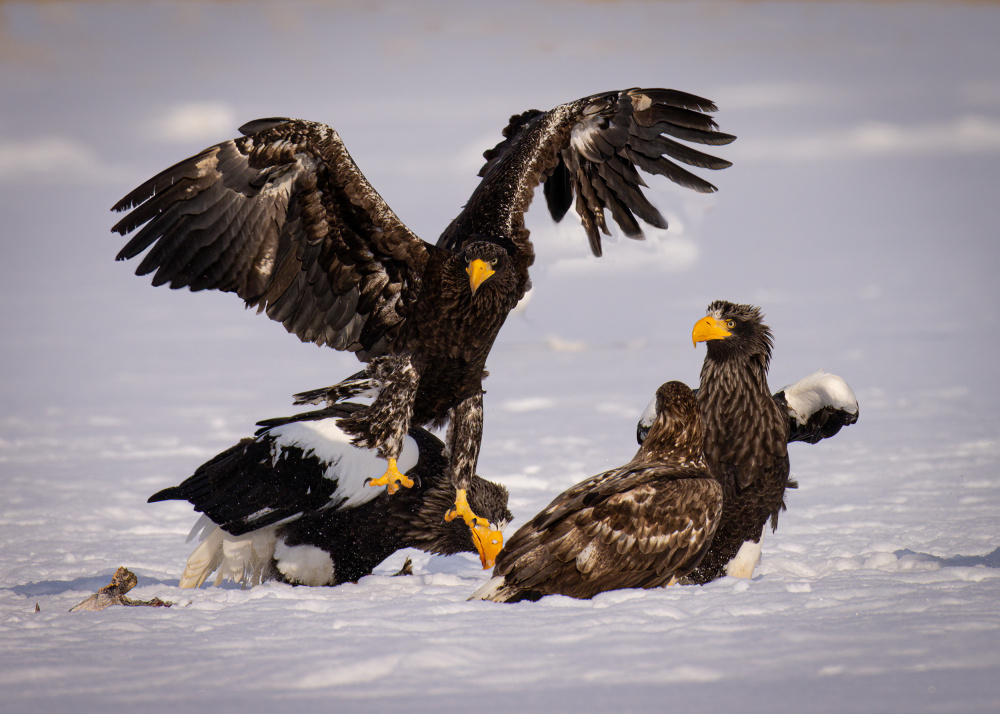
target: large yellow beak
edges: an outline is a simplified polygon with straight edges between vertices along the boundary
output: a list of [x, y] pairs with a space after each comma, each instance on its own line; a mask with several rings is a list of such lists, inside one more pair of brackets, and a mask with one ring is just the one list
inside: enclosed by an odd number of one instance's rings
[[692, 338], [693, 344], [696, 348], [698, 342], [706, 341], [716, 339], [722, 339], [731, 336], [731, 332], [726, 327], [724, 322], [710, 316], [707, 316], [695, 323], [692, 333]]
[[483, 569], [488, 569], [494, 566], [496, 558], [503, 546], [503, 537], [502, 532], [484, 519], [477, 516], [471, 509], [468, 502], [466, 489], [458, 489], [454, 506], [445, 514], [444, 519], [449, 522], [458, 517], [462, 517], [471, 532], [473, 542], [479, 555]]
[[475, 294], [480, 285], [495, 273], [489, 263], [481, 259], [474, 259], [466, 269], [470, 279], [470, 285], [472, 293]]
[[493, 528], [491, 524], [487, 526], [480, 526], [472, 527], [472, 531], [473, 539], [478, 551], [483, 569], [491, 569], [495, 564], [496, 558], [502, 549], [503, 545], [503, 537], [502, 532]]

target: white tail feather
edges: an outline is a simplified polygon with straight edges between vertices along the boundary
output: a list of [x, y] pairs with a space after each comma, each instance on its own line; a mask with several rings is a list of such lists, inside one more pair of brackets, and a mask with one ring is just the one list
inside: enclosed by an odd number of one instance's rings
[[502, 602], [512, 593], [506, 592], [506, 582], [504, 576], [497, 576], [490, 579], [476, 590], [467, 600], [493, 600]]
[[[202, 528], [202, 540], [189, 557], [180, 580], [180, 588], [199, 588], [213, 572], [218, 571], [214, 584], [219, 585], [225, 580], [232, 580], [246, 587], [258, 584], [272, 576], [272, 562], [276, 539], [274, 525], [239, 536], [233, 536], [217, 526], [210, 530]], [[200, 521], [195, 530], [201, 528]]]

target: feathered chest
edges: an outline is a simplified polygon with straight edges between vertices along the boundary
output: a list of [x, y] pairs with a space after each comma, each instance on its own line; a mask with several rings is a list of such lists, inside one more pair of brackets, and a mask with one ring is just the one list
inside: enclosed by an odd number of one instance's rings
[[473, 294], [468, 277], [461, 261], [450, 260], [437, 267], [436, 291], [424, 290], [414, 307], [403, 348], [421, 356], [419, 360], [427, 365], [440, 365], [451, 370], [465, 364], [481, 369], [496, 337], [511, 309], [516, 305], [519, 298], [515, 286], [498, 275], [489, 279]]
[[754, 480], [759, 472], [780, 467], [782, 463], [787, 464], [787, 425], [767, 389], [766, 376], [757, 373], [749, 366], [734, 362], [717, 363], [706, 360], [698, 395], [698, 401], [705, 428], [705, 456], [710, 466], [725, 482], [732, 478], [743, 485]]

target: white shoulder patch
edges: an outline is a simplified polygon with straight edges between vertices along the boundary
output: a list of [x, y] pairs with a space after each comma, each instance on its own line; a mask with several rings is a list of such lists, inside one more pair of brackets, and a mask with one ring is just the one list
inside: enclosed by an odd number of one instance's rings
[[652, 425], [656, 417], [656, 399], [655, 395], [642, 414], [639, 421], [639, 426], [643, 428], [649, 429]]
[[[379, 495], [385, 487], [371, 487], [365, 483], [367, 479], [380, 477], [387, 469], [387, 462], [377, 456], [373, 450], [358, 448], [351, 444], [351, 436], [343, 432], [337, 425], [337, 418], [295, 422], [272, 428], [269, 433], [274, 438], [275, 452], [272, 456], [275, 462], [282, 457], [283, 449], [294, 445], [313, 455], [324, 465], [326, 478], [338, 480], [338, 486], [331, 499], [335, 501], [346, 500], [342, 507], [347, 508], [357, 506], [367, 502]], [[415, 466], [419, 457], [419, 450], [413, 437], [408, 436], [404, 438], [403, 448], [397, 463], [399, 470], [405, 473]]]
[[785, 395], [788, 406], [800, 424], [805, 424], [812, 415], [821, 409], [828, 406], [856, 414], [858, 410], [858, 402], [850, 386], [840, 376], [819, 370], [784, 388]]

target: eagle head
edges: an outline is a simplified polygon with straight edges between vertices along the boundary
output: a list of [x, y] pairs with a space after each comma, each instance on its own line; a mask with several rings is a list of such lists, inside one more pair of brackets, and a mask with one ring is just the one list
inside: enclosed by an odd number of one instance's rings
[[499, 272], [508, 274], [511, 261], [508, 251], [502, 245], [491, 240], [481, 239], [467, 243], [462, 253], [465, 263], [465, 270], [469, 278], [470, 290], [474, 296], [481, 286]]
[[745, 304], [737, 304], [721, 300], [716, 300], [708, 306], [706, 316], [695, 323], [692, 332], [692, 341], [695, 347], [700, 342], [706, 342], [710, 355], [721, 357], [736, 352], [748, 355], [770, 355], [772, 344], [772, 335], [770, 329], [762, 323], [763, 316], [759, 307]]

